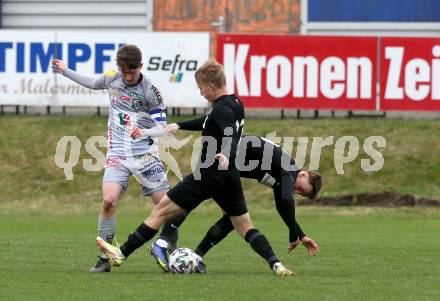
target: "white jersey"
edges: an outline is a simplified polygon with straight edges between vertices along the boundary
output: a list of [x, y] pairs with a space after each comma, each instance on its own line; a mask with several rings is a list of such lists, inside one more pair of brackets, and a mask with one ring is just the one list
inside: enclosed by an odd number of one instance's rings
[[158, 121], [165, 126], [166, 122], [165, 106], [159, 91], [150, 81], [144, 78], [138, 84], [131, 86], [125, 85], [119, 72], [114, 73], [106, 72], [105, 76], [108, 80], [107, 87], [110, 98], [110, 107], [108, 123], [108, 148], [107, 157], [114, 156], [135, 156], [147, 153], [158, 154], [157, 146], [158, 138], [154, 137], [133, 140], [130, 135], [131, 129], [134, 125], [141, 129], [148, 129], [154, 127]]
[[83, 85], [93, 89], [107, 89], [109, 95], [110, 101], [108, 125], [108, 134], [107, 157], [123, 157], [140, 156], [147, 153], [154, 154], [158, 154], [157, 137], [145, 137], [134, 140], [130, 135], [132, 127], [136, 126], [141, 129], [148, 129], [154, 127], [159, 123], [162, 127], [166, 125], [166, 109], [159, 91], [150, 81], [141, 75], [142, 79], [138, 84], [132, 85], [125, 85], [120, 73], [114, 70], [106, 71], [104, 75], [96, 79], [83, 76], [71, 70], [66, 69], [64, 75]]

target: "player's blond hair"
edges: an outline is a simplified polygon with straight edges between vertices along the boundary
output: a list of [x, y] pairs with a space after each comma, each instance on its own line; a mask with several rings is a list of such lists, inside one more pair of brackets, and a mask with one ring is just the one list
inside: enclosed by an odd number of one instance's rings
[[210, 59], [204, 63], [195, 73], [195, 79], [197, 83], [212, 83], [215, 87], [220, 88], [226, 86], [226, 75], [225, 77], [223, 66], [215, 60]]

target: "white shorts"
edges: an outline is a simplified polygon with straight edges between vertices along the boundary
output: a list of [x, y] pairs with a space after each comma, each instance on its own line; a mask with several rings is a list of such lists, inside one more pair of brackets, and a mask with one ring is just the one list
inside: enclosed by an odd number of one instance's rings
[[128, 187], [129, 178], [132, 174], [142, 186], [143, 195], [148, 196], [157, 191], [168, 190], [170, 186], [166, 174], [164, 167], [158, 156], [147, 154], [144, 155], [124, 158], [118, 157], [106, 157], [105, 170], [103, 179], [103, 183], [108, 182], [115, 182], [121, 185], [125, 191]]

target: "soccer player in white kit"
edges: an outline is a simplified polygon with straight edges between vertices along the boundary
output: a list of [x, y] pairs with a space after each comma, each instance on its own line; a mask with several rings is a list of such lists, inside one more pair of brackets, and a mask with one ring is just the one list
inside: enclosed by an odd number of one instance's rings
[[[156, 205], [169, 189], [166, 172], [159, 158], [157, 145], [158, 137], [163, 135], [166, 124], [166, 108], [159, 90], [141, 73], [142, 65], [142, 55], [140, 49], [134, 45], [127, 44], [118, 49], [116, 61], [120, 71], [111, 70], [96, 78], [84, 76], [68, 68], [63, 61], [56, 59], [52, 61], [52, 68], [55, 73], [60, 73], [75, 82], [91, 89], [107, 89], [110, 100], [110, 105], [108, 121], [108, 139], [105, 169], [102, 186], [103, 196], [103, 201], [98, 221], [98, 236], [104, 238], [107, 242], [112, 243], [116, 227], [116, 206], [122, 192], [127, 189], [130, 175], [134, 175], [141, 184], [144, 195], [150, 196]], [[110, 272], [111, 266], [105, 254], [101, 252], [98, 256], [98, 262], [91, 268], [89, 272]]]

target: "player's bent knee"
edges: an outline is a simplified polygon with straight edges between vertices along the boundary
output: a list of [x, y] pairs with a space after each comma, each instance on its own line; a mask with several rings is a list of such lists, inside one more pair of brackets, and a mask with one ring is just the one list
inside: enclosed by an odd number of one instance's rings
[[175, 203], [166, 195], [165, 195], [159, 203], [159, 204], [154, 207], [152, 212], [151, 217], [156, 218], [154, 219], [166, 220], [175, 216], [179, 214], [184, 211], [184, 210]]
[[158, 205], [164, 198], [165, 197], [167, 197], [166, 192], [166, 190], [162, 190], [164, 191], [159, 191], [152, 194], [151, 197], [154, 204], [154, 205]]
[[103, 208], [105, 209], [109, 209], [115, 207], [117, 202], [117, 198], [113, 196], [109, 195], [104, 195], [103, 200]]
[[149, 217], [145, 221], [146, 224], [155, 229], [158, 229], [162, 225], [169, 219], [184, 211], [181, 208], [171, 201], [168, 197], [164, 197], [159, 204], [154, 207]]

